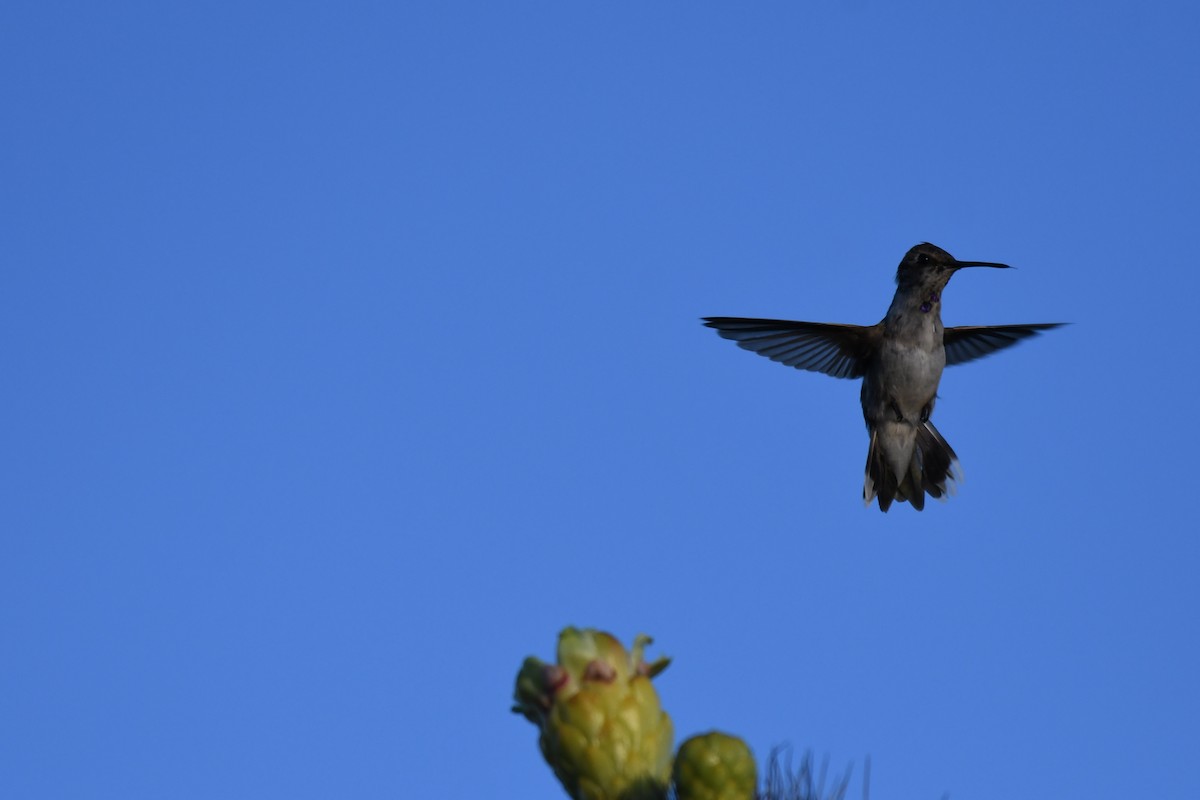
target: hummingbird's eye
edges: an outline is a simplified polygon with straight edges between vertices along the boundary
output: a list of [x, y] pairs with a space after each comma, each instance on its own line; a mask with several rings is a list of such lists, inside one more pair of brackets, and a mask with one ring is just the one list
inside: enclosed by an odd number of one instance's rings
[[922, 265], [926, 264], [930, 262], [930, 258], [928, 254], [922, 253], [917, 256], [917, 263]]

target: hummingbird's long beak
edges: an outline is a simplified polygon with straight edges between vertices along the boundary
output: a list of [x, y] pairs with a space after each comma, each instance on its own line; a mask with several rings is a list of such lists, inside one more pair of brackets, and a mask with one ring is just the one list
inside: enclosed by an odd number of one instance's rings
[[963, 268], [972, 267], [1010, 268], [1010, 265], [994, 262], [968, 261], [959, 261], [955, 260], [951, 266], [955, 270]]

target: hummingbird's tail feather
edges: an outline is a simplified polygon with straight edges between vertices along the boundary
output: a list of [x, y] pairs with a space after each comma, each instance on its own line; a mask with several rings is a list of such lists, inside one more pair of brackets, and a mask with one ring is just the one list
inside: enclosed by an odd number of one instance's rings
[[937, 499], [944, 500], [948, 494], [954, 494], [954, 481], [962, 482], [963, 476], [959, 462], [955, 452], [931, 423], [927, 421], [918, 429], [917, 446], [922, 463], [921, 484], [925, 492]]
[[925, 492], [923, 486], [923, 480], [919, 458], [920, 450], [914, 447], [914, 453], [907, 471], [897, 490], [897, 500], [910, 502], [915, 510], [920, 511], [924, 509]]
[[900, 455], [907, 458], [907, 466], [902, 477], [897, 475], [897, 469], [882, 443], [878, 429], [872, 430], [867, 460], [863, 495], [865, 505], [869, 505], [872, 499], [877, 499], [880, 510], [887, 513], [893, 501], [910, 502], [917, 511], [923, 510], [926, 493], [940, 500], [953, 493], [953, 481], [962, 481], [962, 475], [956, 454], [932, 424], [927, 421], [915, 427], [915, 443], [910, 454]]
[[864, 505], [869, 506], [873, 499], [877, 499], [880, 511], [887, 512], [896, 494], [897, 486], [893, 470], [888, 466], [886, 453], [880, 443], [877, 429], [872, 429], [866, 465], [863, 495]]

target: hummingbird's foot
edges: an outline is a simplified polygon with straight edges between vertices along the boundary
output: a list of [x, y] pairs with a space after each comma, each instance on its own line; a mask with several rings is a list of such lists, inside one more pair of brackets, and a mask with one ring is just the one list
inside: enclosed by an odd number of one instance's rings
[[932, 402], [924, 406], [921, 413], [920, 417], [920, 421], [923, 425], [925, 423], [929, 420], [932, 410]]
[[904, 422], [905, 419], [894, 397], [890, 399], [890, 407], [896, 416], [896, 422]]

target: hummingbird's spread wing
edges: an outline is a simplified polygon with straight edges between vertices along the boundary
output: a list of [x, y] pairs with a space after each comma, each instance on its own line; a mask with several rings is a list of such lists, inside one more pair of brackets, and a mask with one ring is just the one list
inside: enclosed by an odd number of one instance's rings
[[863, 376], [867, 359], [882, 332], [881, 324], [872, 327], [764, 319], [719, 317], [704, 318], [704, 325], [716, 329], [721, 337], [734, 341], [741, 347], [791, 367], [823, 373], [837, 378], [857, 378]]
[[969, 362], [1013, 345], [1023, 339], [1036, 335], [1042, 331], [1060, 327], [1063, 323], [1047, 323], [1043, 324], [1009, 325], [1005, 326], [966, 326], [946, 328], [944, 332], [944, 343], [947, 366]]

